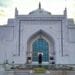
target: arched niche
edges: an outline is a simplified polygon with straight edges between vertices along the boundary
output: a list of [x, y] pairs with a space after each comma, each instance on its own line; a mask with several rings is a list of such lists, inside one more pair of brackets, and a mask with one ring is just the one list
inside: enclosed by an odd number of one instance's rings
[[[42, 30], [40, 30], [35, 33], [28, 39], [27, 44], [27, 57], [30, 57], [32, 62], [33, 62], [33, 43], [37, 41], [38, 39], [42, 39], [47, 42], [49, 47], [48, 48], [48, 56], [49, 58], [48, 63], [50, 61], [50, 57], [51, 57], [55, 58], [55, 54], [54, 41], [52, 37], [44, 31]], [[38, 54], [38, 53], [37, 52], [37, 54]]]

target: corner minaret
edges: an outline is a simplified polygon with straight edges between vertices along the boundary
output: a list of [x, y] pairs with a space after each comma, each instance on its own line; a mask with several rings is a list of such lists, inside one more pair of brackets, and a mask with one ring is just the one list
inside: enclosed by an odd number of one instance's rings
[[65, 8], [64, 12], [64, 16], [67, 17], [67, 8]]
[[18, 14], [18, 11], [16, 7], [15, 10], [15, 18]]
[[41, 9], [41, 3], [39, 1], [39, 9]]

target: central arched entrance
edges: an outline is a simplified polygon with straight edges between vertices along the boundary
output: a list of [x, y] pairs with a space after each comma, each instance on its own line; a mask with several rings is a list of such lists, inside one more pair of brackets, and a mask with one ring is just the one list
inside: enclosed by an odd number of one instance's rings
[[33, 42], [32, 47], [33, 53], [32, 57], [32, 61], [37, 62], [37, 61], [40, 62], [38, 61], [44, 62], [48, 62], [49, 60], [49, 46], [48, 42], [44, 39], [43, 38], [39, 38]]
[[[37, 63], [38, 65], [39, 61], [40, 61], [39, 57], [41, 57], [41, 60], [42, 60], [42, 64], [44, 64], [44, 63], [51, 63], [52, 62], [52, 60], [55, 60], [55, 50], [54, 50], [54, 41], [53, 38], [43, 31], [41, 30], [37, 32], [30, 37], [29, 40], [27, 41], [27, 61], [29, 60], [29, 62], [31, 64]], [[51, 59], [52, 57], [53, 59]], [[41, 56], [40, 56], [41, 55]]]

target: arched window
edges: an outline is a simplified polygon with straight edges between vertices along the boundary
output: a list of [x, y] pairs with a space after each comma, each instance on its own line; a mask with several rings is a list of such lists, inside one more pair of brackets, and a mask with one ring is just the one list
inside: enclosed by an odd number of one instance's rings
[[49, 47], [48, 43], [45, 39], [41, 38], [39, 38], [33, 42], [32, 47], [33, 52], [32, 57], [32, 61], [38, 61], [38, 53], [42, 53], [42, 61], [47, 62], [49, 61]]

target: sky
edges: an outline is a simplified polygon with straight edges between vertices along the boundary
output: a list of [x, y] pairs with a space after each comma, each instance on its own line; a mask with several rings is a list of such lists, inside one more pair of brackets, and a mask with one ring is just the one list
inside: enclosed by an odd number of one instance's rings
[[60, 15], [64, 13], [63, 12], [66, 6], [67, 10], [68, 19], [69, 18], [73, 18], [75, 21], [75, 0], [0, 0], [0, 25], [6, 24], [9, 17], [10, 18], [14, 18], [15, 8], [17, 8], [19, 12], [19, 14], [28, 14], [29, 12], [34, 10], [38, 8], [38, 5], [40, 1], [41, 3], [41, 7], [45, 10], [51, 12], [53, 14], [59, 15], [60, 13]]

